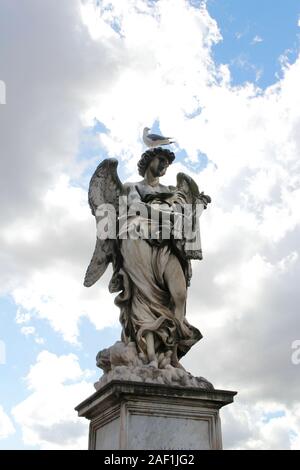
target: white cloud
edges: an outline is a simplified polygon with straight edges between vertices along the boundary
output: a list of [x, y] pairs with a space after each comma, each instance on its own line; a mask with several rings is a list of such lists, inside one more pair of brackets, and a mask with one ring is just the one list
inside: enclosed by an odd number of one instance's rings
[[4, 439], [14, 434], [15, 433], [15, 429], [11, 419], [10, 418], [5, 412], [2, 406], [0, 404], [0, 439]]
[[257, 44], [263, 42], [263, 38], [261, 36], [257, 35], [255, 35], [252, 40], [252, 44]]
[[[1, 4], [1, 69], [9, 91], [8, 101], [3, 110], [4, 116], [0, 130], [2, 148], [5, 148], [5, 158], [1, 159], [1, 185], [4, 195], [0, 202], [4, 220], [13, 219], [30, 211], [38, 206], [40, 196], [57, 175], [73, 158], [77, 151], [79, 132], [81, 127], [80, 118], [82, 109], [89, 100], [91, 91], [96, 91], [99, 84], [105, 88], [103, 77], [107, 74], [111, 78], [114, 72], [105, 44], [95, 46], [81, 22], [79, 13], [80, 1], [69, 2], [64, 0], [54, 2], [47, 0], [42, 4], [29, 0], [24, 5], [15, 0], [4, 0]], [[17, 18], [22, 18], [22, 27], [16, 27]], [[11, 21], [4, 21], [8, 16]], [[32, 28], [27, 28], [28, 23]]]
[[[20, 332], [26, 336], [32, 336], [34, 337], [34, 341], [38, 344], [43, 344], [45, 343], [45, 339], [39, 336], [36, 332], [36, 330], [34, 326], [22, 326]], [[28, 314], [29, 316], [30, 319], [30, 314]]]
[[[8, 250], [13, 250], [13, 257], [19, 252], [18, 259], [20, 266], [24, 265], [26, 276], [16, 278], [11, 289], [11, 294], [19, 308], [17, 323], [24, 324], [35, 318], [47, 319], [55, 331], [61, 332], [65, 340], [76, 343], [78, 334], [78, 324], [81, 317], [86, 316], [98, 329], [115, 324], [118, 320], [118, 311], [114, 306], [112, 296], [108, 293], [107, 280], [110, 273], [110, 268], [102, 284], [88, 290], [83, 285], [84, 272], [93, 252], [95, 240], [95, 225], [86, 201], [86, 192], [70, 185], [69, 179], [62, 177], [52, 189], [47, 191], [43, 199], [41, 208], [31, 220], [27, 218], [24, 222], [27, 226], [29, 231], [35, 231], [35, 237], [29, 240], [22, 221], [18, 219], [6, 227], [2, 234], [2, 240]], [[44, 341], [35, 334], [35, 340], [39, 343]], [[22, 332], [29, 332], [28, 326], [24, 326]], [[83, 245], [82, 253], [79, 247]]]
[[[216, 24], [209, 16], [204, 8], [197, 10], [187, 5], [185, 1], [167, 2], [163, 1], [151, 8], [143, 2], [132, 2], [124, 8], [124, 2], [104, 2], [97, 40], [85, 39], [86, 49], [76, 53], [85, 55], [85, 60], [99, 54], [105, 58], [105, 52], [114, 50], [115, 64], [119, 72], [114, 83], [111, 77], [114, 63], [108, 67], [105, 85], [103, 75], [93, 95], [95, 106], [91, 106], [86, 90], [91, 90], [89, 74], [82, 76], [81, 64], [72, 75], [81, 74], [75, 79], [82, 93], [81, 104], [76, 110], [81, 116], [86, 110], [91, 117], [105, 122], [111, 132], [101, 139], [110, 154], [116, 154], [130, 158], [129, 169], [134, 169], [136, 157], [131, 158], [134, 152], [138, 155], [141, 149], [138, 130], [148, 119], [153, 122], [159, 112], [167, 112], [166, 118], [172, 115], [171, 106], [176, 107], [176, 112], [180, 118], [184, 116], [174, 97], [183, 93], [186, 111], [193, 111], [198, 104], [196, 90], [205, 83], [215, 79], [214, 72], [212, 79], [208, 70], [211, 66], [210, 46], [220, 38]], [[86, 202], [86, 191], [72, 185], [58, 170], [39, 194], [38, 205], [32, 205], [30, 215], [14, 211], [14, 219], [6, 221], [1, 234], [6, 255], [3, 264], [8, 264], [9, 269], [2, 272], [2, 291], [10, 292], [24, 315], [47, 319], [55, 330], [61, 332], [66, 340], [76, 342], [79, 318], [85, 314], [98, 328], [110, 325], [117, 322], [118, 313], [107, 290], [107, 277], [96, 287], [88, 291], [82, 287], [83, 274], [93, 250], [94, 238], [94, 223]], [[55, 138], [50, 141], [46, 168], [57, 170], [57, 151], [52, 150], [52, 141], [73, 142], [79, 127], [68, 124], [55, 127]], [[92, 2], [87, 2], [82, 11], [87, 14], [84, 19], [92, 33], [97, 26], [90, 24], [94, 9]], [[118, 35], [114, 32], [110, 35], [100, 26], [104, 20], [108, 28], [119, 23], [121, 31]], [[77, 3], [73, 9], [65, 11], [67, 3], [62, 2], [63, 14], [70, 14], [68, 20], [74, 21]], [[37, 155], [42, 153], [41, 142], [31, 141], [32, 149]], [[76, 149], [72, 146], [68, 158], [62, 144], [58, 154], [68, 159]], [[96, 82], [95, 74], [102, 72], [101, 68], [89, 71], [94, 74], [93, 86]], [[178, 34], [178, 26], [186, 30], [184, 37]], [[50, 113], [47, 118], [50, 127], [54, 116]], [[69, 110], [71, 101], [63, 101], [64, 106]], [[69, 51], [60, 45], [62, 55]], [[76, 164], [68, 171], [77, 172]], [[63, 86], [67, 71], [63, 69]], [[196, 66], [197, 70], [196, 77], [192, 72]], [[131, 118], [126, 117], [129, 109]], [[151, 98], [157, 94], [157, 101]], [[15, 138], [14, 143], [23, 140]], [[198, 46], [194, 45], [197, 36]], [[35, 180], [31, 174], [32, 185]], [[44, 87], [50, 86], [46, 81]]]
[[35, 333], [35, 327], [31, 326], [26, 326], [28, 327], [22, 327], [21, 329], [21, 333], [25, 335], [25, 336], [32, 335]]
[[236, 403], [234, 407], [224, 409], [222, 413], [223, 434], [225, 438], [224, 444], [227, 449], [256, 450], [278, 450], [299, 449], [300, 427], [300, 421], [296, 411], [299, 407], [299, 403], [291, 411], [279, 403], [257, 403], [251, 407], [245, 402], [240, 403]]
[[87, 449], [88, 422], [77, 417], [74, 407], [93, 392], [92, 384], [88, 381], [91, 377], [91, 372], [82, 370], [79, 365], [77, 356], [73, 354], [58, 356], [45, 350], [38, 355], [36, 363], [30, 367], [30, 371], [25, 378], [28, 390], [32, 393], [26, 399], [13, 408], [12, 413], [16, 422], [21, 428], [24, 443], [29, 446], [37, 446], [42, 449]]
[[[162, 133], [167, 134], [174, 133], [180, 146], [184, 147], [189, 140], [185, 133], [186, 114], [194, 112], [199, 107], [199, 103], [208, 86], [223, 76], [212, 62], [210, 54], [212, 45], [219, 41], [221, 37], [215, 21], [210, 17], [204, 7], [197, 9], [184, 0], [168, 1], [163, 0], [147, 7], [145, 2], [102, 2], [99, 10], [102, 20], [111, 26], [117, 23], [121, 40], [128, 53], [128, 61], [124, 63], [118, 81], [109, 93], [101, 94], [90, 112], [90, 118], [97, 117], [110, 130], [109, 134], [101, 137], [101, 141], [110, 154], [135, 162], [142, 149], [141, 130], [146, 124], [151, 125], [159, 117]], [[130, 119], [127, 118], [130, 109]], [[193, 154], [189, 152], [192, 159]]]
[[[194, 273], [189, 293], [188, 316], [204, 332], [205, 338], [188, 355], [184, 364], [195, 373], [206, 376], [217, 386], [238, 389], [244, 405], [229, 407], [227, 423], [232, 419], [240, 436], [226, 423], [231, 447], [257, 448], [264, 446], [295, 447], [299, 441], [298, 424], [291, 419], [300, 392], [297, 367], [292, 364], [290, 347], [299, 329], [299, 225], [300, 181], [299, 172], [300, 132], [299, 57], [292, 65], [284, 60], [281, 80], [264, 91], [251, 82], [239, 87], [232, 87], [229, 66], [214, 64], [211, 47], [221, 39], [217, 25], [203, 6], [198, 10], [182, 0], [163, 0], [152, 5], [142, 1], [103, 1], [98, 9], [92, 2], [58, 1], [54, 9], [53, 0], [44, 2], [42, 7], [31, 1], [26, 11], [15, 1], [4, 2], [3, 6], [12, 8], [12, 15], [23, 15], [25, 24], [34, 25], [30, 30], [18, 29], [19, 41], [15, 40], [16, 29], [1, 20], [0, 28], [13, 60], [6, 64], [9, 88], [14, 94], [5, 107], [7, 122], [0, 130], [2, 145], [8, 158], [0, 173], [7, 196], [4, 201], [1, 231], [1, 291], [12, 295], [20, 309], [17, 320], [24, 329], [32, 318], [44, 319], [69, 342], [77, 343], [80, 317], [87, 316], [98, 329], [117, 323], [118, 311], [107, 289], [108, 275], [92, 289], [82, 288], [83, 275], [93, 249], [95, 227], [86, 202], [86, 191], [73, 183], [85, 168], [75, 160], [82, 124], [94, 123], [95, 117], [107, 127], [109, 133], [100, 135], [99, 142], [110, 155], [126, 161], [126, 172], [136, 178], [136, 162], [142, 150], [141, 128], [158, 120], [163, 133], [175, 135], [178, 148], [187, 151], [188, 163], [197, 161], [199, 152], [206, 154], [210, 162], [202, 173], [189, 172], [182, 163], [171, 166], [168, 178], [171, 184], [178, 169], [192, 174], [203, 190], [212, 196], [213, 202], [201, 219], [204, 262], [194, 264]], [[88, 394], [74, 357], [64, 359], [44, 353], [28, 377], [33, 394], [15, 410], [26, 442], [31, 444], [37, 439], [41, 446], [55, 445], [55, 434], [65, 436], [70, 429], [70, 442], [64, 441], [66, 447], [81, 439], [75, 436], [71, 414], [60, 424], [61, 407], [48, 409], [38, 384], [54, 381], [54, 392], [64, 403], [72, 385], [64, 385], [64, 372], [58, 381], [47, 379], [39, 364], [64, 364], [79, 381], [73, 390]], [[276, 400], [278, 410], [284, 406], [285, 416], [262, 423], [263, 410], [254, 408], [257, 401], [266, 406]], [[26, 94], [20, 89], [18, 64], [23, 64], [27, 63], [25, 78]], [[80, 7], [90, 34], [82, 27], [79, 13]], [[15, 47], [25, 43], [27, 55]], [[48, 434], [45, 425], [53, 414]], [[59, 22], [54, 36], [51, 24]], [[284, 437], [290, 428], [292, 436]], [[33, 22], [33, 14], [41, 20]], [[40, 410], [36, 419], [34, 409]]]
[[[76, 278], [71, 266], [61, 263], [57, 263], [53, 267], [34, 273], [28, 281], [21, 287], [12, 292], [13, 297], [17, 305], [21, 305], [23, 309], [31, 312], [31, 318], [34, 317], [48, 320], [54, 330], [61, 333], [66, 341], [76, 343], [79, 332], [78, 327], [79, 319], [84, 316], [88, 317], [95, 326], [99, 329], [116, 324], [118, 317], [118, 313], [113, 303], [113, 299], [106, 288], [98, 286], [89, 292], [82, 284], [82, 277]], [[107, 282], [107, 275], [104, 280]]]
[[[283, 64], [283, 77], [278, 83], [264, 91], [249, 83], [241, 87], [231, 87], [227, 69], [223, 69], [210, 62], [210, 49], [200, 42], [183, 46], [189, 62], [178, 60], [175, 66], [182, 66], [181, 72], [172, 74], [160, 57], [154, 40], [151, 52], [154, 64], [159, 63], [159, 75], [148, 69], [146, 60], [131, 64], [130, 76], [122, 76], [115, 91], [118, 98], [109, 109], [108, 115], [101, 101], [93, 111], [112, 133], [102, 141], [111, 154], [118, 156], [123, 148], [138, 154], [137, 137], [147, 109], [150, 124], [159, 116], [162, 131], [174, 135], [180, 147], [186, 150], [192, 161], [200, 150], [214, 163], [210, 165], [196, 177], [202, 189], [212, 195], [213, 203], [202, 217], [202, 236], [205, 260], [201, 265], [195, 263], [187, 313], [205, 334], [205, 340], [190, 352], [184, 363], [193, 373], [203, 375], [222, 388], [237, 388], [242, 398], [247, 397], [249, 414], [253, 413], [256, 401], [261, 400], [265, 406], [271, 401], [285, 395], [285, 400], [278, 405], [291, 409], [299, 394], [298, 371], [291, 363], [290, 345], [300, 327], [298, 310], [299, 298], [298, 286], [300, 265], [298, 257], [299, 219], [299, 190], [300, 186], [298, 157], [300, 149], [299, 133], [300, 113], [297, 81], [300, 75], [300, 58], [293, 65]], [[244, 448], [258, 448], [293, 447], [296, 441], [287, 432], [294, 429], [290, 419], [282, 417], [265, 424], [262, 432], [258, 433], [258, 425], [251, 424], [251, 431], [242, 443]], [[129, 29], [121, 16], [122, 34], [125, 41], [134, 34], [133, 22]], [[132, 111], [130, 122], [126, 128], [124, 112], [136, 102], [144, 105]], [[163, 15], [149, 22], [161, 32], [163, 20]], [[186, 113], [201, 110], [194, 118], [186, 119]], [[148, 86], [142, 75], [142, 64], [147, 71]], [[168, 31], [169, 44], [173, 39], [176, 52], [176, 38]], [[113, 101], [113, 92], [105, 96], [108, 103]], [[262, 415], [261, 411], [254, 415], [259, 423]], [[168, 49], [162, 40], [160, 45], [167, 53]], [[195, 66], [201, 53], [200, 66]], [[286, 383], [293, 384], [286, 392]], [[218, 40], [217, 34], [213, 33], [214, 42]], [[132, 87], [125, 85], [130, 80]]]

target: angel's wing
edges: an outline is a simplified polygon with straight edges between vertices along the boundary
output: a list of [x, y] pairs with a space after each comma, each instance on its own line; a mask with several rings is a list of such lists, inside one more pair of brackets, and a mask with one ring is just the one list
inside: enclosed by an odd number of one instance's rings
[[[114, 159], [106, 159], [99, 164], [90, 181], [88, 197], [90, 207], [93, 215], [95, 216], [97, 225], [98, 223], [97, 208], [103, 204], [112, 204], [116, 210], [118, 206], [118, 199], [122, 191], [123, 187], [117, 173], [118, 160]], [[97, 237], [95, 249], [84, 279], [84, 285], [88, 287], [92, 286], [104, 273], [109, 263], [115, 261], [117, 252], [116, 240], [110, 239], [101, 239]]]
[[101, 162], [95, 171], [90, 181], [88, 197], [90, 207], [93, 215], [95, 215], [97, 207], [102, 204], [111, 204], [117, 207], [118, 202], [118, 198], [122, 190], [123, 186], [118, 176], [117, 172], [118, 160], [111, 158], [113, 159], [106, 159]]
[[194, 180], [189, 176], [183, 173], [177, 173], [177, 191], [187, 205], [184, 209], [184, 216], [188, 222], [184, 224], [184, 229], [185, 231], [184, 236], [185, 240], [184, 249], [185, 259], [202, 259], [202, 254], [199, 221], [199, 217], [203, 209], [206, 209], [207, 204], [211, 202], [211, 198], [202, 192], [200, 194], [198, 186]]
[[197, 183], [189, 176], [184, 173], [177, 173], [177, 190], [184, 195], [187, 203], [193, 204], [197, 204], [202, 203], [205, 210], [208, 204], [212, 202], [210, 196], [206, 195], [202, 192], [200, 193]]

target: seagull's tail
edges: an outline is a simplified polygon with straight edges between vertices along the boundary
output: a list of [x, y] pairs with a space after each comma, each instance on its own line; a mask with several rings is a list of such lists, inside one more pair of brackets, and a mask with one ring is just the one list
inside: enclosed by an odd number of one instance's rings
[[174, 141], [166, 140], [163, 141], [162, 141], [158, 144], [161, 145], [169, 145], [177, 142]]

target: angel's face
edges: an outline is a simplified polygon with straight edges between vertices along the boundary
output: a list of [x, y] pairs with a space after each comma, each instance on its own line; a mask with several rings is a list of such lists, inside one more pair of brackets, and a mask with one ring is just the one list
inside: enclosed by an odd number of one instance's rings
[[155, 156], [149, 165], [150, 171], [152, 172], [153, 176], [158, 177], [162, 176], [165, 174], [169, 164], [168, 158], [164, 156]]

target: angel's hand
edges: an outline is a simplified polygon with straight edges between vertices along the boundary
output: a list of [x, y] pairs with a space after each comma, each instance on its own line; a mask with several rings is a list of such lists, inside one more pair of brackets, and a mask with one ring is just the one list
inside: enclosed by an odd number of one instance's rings
[[204, 192], [201, 192], [200, 194], [200, 198], [201, 200], [204, 204], [204, 208], [206, 209], [208, 204], [211, 203], [211, 197], [209, 195], [205, 195]]

